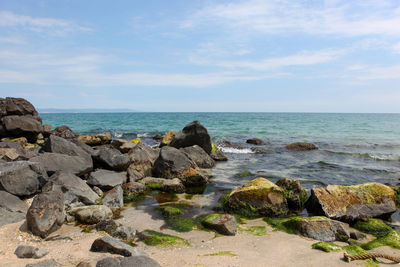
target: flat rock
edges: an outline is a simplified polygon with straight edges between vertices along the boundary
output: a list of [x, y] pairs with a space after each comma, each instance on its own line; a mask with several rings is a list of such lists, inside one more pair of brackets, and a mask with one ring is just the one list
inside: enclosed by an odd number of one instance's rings
[[91, 154], [88, 153], [83, 149], [74, 143], [70, 141], [55, 135], [50, 135], [46, 140], [42, 146], [42, 150], [46, 152], [49, 152], [63, 154], [71, 156], [78, 156], [83, 158], [87, 160], [90, 164], [94, 164], [92, 162]]
[[333, 220], [325, 219], [309, 219], [305, 218], [298, 221], [299, 227], [299, 233], [304, 236], [307, 237], [322, 241], [330, 242], [337, 241], [346, 241], [350, 236], [348, 229], [349, 228], [348, 224], [341, 222]]
[[181, 180], [177, 178], [169, 179], [158, 178], [150, 177], [146, 177], [138, 182], [153, 190], [158, 190], [166, 192], [179, 193], [183, 193], [185, 192], [185, 188]]
[[19, 245], [21, 246], [18, 246], [14, 253], [18, 258], [31, 258], [38, 259], [43, 257], [49, 253], [48, 251], [37, 247], [24, 245]]
[[120, 185], [118, 185], [104, 194], [104, 196], [102, 200], [102, 204], [109, 207], [110, 208], [121, 208], [123, 205], [123, 191]]
[[215, 163], [213, 159], [199, 146], [197, 145], [183, 148], [179, 149], [184, 152], [187, 156], [201, 168], [211, 168], [213, 167]]
[[145, 192], [146, 190], [146, 186], [144, 184], [137, 182], [132, 182], [128, 183], [122, 184], [122, 188], [124, 192], [129, 193], [134, 193], [141, 194]]
[[201, 222], [204, 227], [214, 230], [220, 234], [224, 235], [228, 235], [231, 236], [236, 235], [237, 231], [237, 226], [235, 220], [235, 219], [232, 215], [226, 214], [209, 214]]
[[26, 137], [31, 140], [35, 140], [37, 135], [43, 130], [41, 122], [32, 116], [28, 115], [20, 116], [14, 115], [6, 116], [1, 119], [4, 128], [9, 136], [22, 136]]
[[113, 258], [109, 257], [101, 260], [97, 262], [96, 267], [130, 267], [134, 266], [147, 267], [160, 267], [159, 263], [147, 256], [132, 256], [130, 257], [126, 257], [122, 258], [122, 257]]
[[128, 155], [126, 154], [122, 154], [119, 150], [112, 148], [102, 148], [100, 149], [95, 151], [95, 153], [93, 157], [95, 164], [104, 168], [116, 171], [126, 171], [128, 167], [130, 164], [130, 159]]
[[95, 252], [107, 252], [113, 254], [118, 254], [126, 257], [143, 255], [143, 254], [139, 252], [133, 247], [116, 239], [108, 237], [102, 237], [95, 240], [92, 245], [90, 251]]
[[109, 190], [113, 188], [118, 185], [125, 183], [127, 179], [126, 172], [117, 172], [106, 170], [96, 170], [90, 174], [90, 176], [87, 182], [89, 185], [96, 186], [103, 190]]
[[77, 207], [70, 210], [69, 213], [75, 217], [77, 221], [78, 221], [84, 224], [96, 224], [103, 220], [106, 220], [111, 218], [113, 214], [110, 208], [104, 205], [93, 205], [89, 206]]
[[34, 263], [28, 264], [24, 267], [58, 267], [63, 266], [57, 262], [53, 259], [47, 259]]

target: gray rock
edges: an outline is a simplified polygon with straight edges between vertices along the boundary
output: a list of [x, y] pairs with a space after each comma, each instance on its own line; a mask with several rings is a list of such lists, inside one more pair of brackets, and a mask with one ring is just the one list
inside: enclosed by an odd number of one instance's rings
[[49, 178], [49, 180], [43, 188], [43, 191], [47, 191], [58, 190], [62, 191], [64, 195], [65, 205], [68, 207], [79, 205], [95, 205], [99, 197], [87, 184], [87, 183], [80, 178], [75, 175], [71, 173], [61, 172], [57, 172]]
[[130, 163], [130, 159], [128, 155], [124, 154], [122, 154], [119, 150], [111, 148], [102, 148], [98, 150], [97, 150], [93, 156], [94, 161], [96, 165], [109, 169], [116, 171], [126, 171]]
[[46, 192], [36, 195], [31, 205], [28, 210], [26, 217], [27, 227], [33, 234], [44, 238], [53, 232], [60, 228], [64, 221], [65, 216], [64, 209], [64, 198], [62, 192], [58, 191], [49, 191], [51, 192]]
[[154, 189], [166, 192], [180, 193], [184, 193], [185, 192], [185, 188], [182, 182], [177, 178], [172, 179], [168, 179], [149, 177], [147, 177], [139, 181], [139, 183], [143, 184], [147, 187], [154, 190]]
[[140, 194], [144, 193], [146, 191], [146, 187], [144, 184], [137, 182], [132, 182], [128, 183], [122, 184], [122, 188], [125, 194], [133, 193]]
[[93, 165], [89, 161], [84, 158], [77, 156], [70, 156], [65, 154], [53, 153], [49, 153], [45, 152], [47, 153], [42, 153], [38, 156], [32, 158], [28, 161], [37, 162], [41, 164], [47, 172], [49, 176], [58, 171], [63, 172], [69, 172], [74, 174], [78, 176], [81, 176], [89, 172], [93, 169]]
[[104, 196], [102, 200], [102, 204], [109, 207], [110, 208], [119, 208], [123, 206], [123, 191], [121, 187], [122, 186], [117, 186], [112, 189], [104, 194]]
[[111, 210], [111, 209], [104, 205], [94, 205], [90, 206], [86, 206], [74, 208], [69, 211], [70, 214], [76, 218], [76, 220], [84, 224], [96, 224], [103, 220], [106, 220], [111, 218], [113, 214]]
[[24, 215], [24, 217], [26, 213], [28, 209], [28, 208], [27, 204], [19, 198], [5, 191], [0, 191], [0, 207], [12, 212], [18, 212]]
[[121, 225], [113, 220], [103, 220], [99, 222], [98, 222], [95, 227], [97, 231], [104, 231], [110, 234], [115, 231], [118, 226], [120, 226]]
[[71, 156], [78, 156], [83, 158], [87, 160], [91, 164], [93, 164], [92, 161], [91, 155], [89, 154], [83, 149], [74, 143], [70, 141], [55, 135], [50, 135], [42, 146], [42, 150], [46, 152], [49, 152], [63, 154]]
[[9, 136], [22, 136], [26, 137], [30, 140], [35, 141], [36, 137], [42, 130], [42, 125], [40, 121], [33, 117], [28, 115], [22, 116], [12, 115], [10, 116], [6, 116], [1, 119], [3, 125]]
[[121, 258], [123, 257], [111, 258], [111, 257], [103, 259], [97, 262], [96, 267], [131, 267], [135, 266], [146, 267], [160, 267], [159, 263], [149, 257], [145, 256], [130, 256], [132, 257], [127, 257]]
[[120, 241], [116, 239], [108, 237], [103, 237], [95, 240], [92, 245], [90, 251], [95, 252], [107, 252], [113, 254], [118, 254], [126, 257], [143, 255], [143, 253], [138, 252], [135, 248]]
[[38, 114], [36, 110], [32, 104], [28, 101], [22, 98], [18, 98], [8, 97], [0, 101], [4, 103], [0, 105], [1, 106], [2, 106], [1, 110], [0, 115], [2, 114], [3, 116], [8, 115], [28, 115], [37, 116]]
[[43, 249], [37, 247], [24, 245], [19, 245], [21, 246], [18, 246], [14, 253], [18, 258], [31, 258], [38, 259], [43, 257], [49, 253], [49, 252]]
[[0, 207], [0, 226], [17, 222], [24, 220], [26, 215], [22, 213], [17, 212], [13, 212], [6, 209], [7, 208]]
[[111, 232], [111, 235], [116, 238], [126, 241], [132, 241], [136, 237], [137, 231], [131, 227], [121, 225], [116, 228], [115, 231]]
[[207, 129], [197, 121], [194, 121], [184, 127], [182, 131], [175, 134], [169, 145], [176, 148], [180, 148], [187, 147], [195, 145], [198, 145], [203, 148], [206, 153], [210, 154], [212, 149], [211, 138], [207, 131]]
[[61, 241], [59, 240], [68, 241], [72, 241], [73, 239], [71, 237], [62, 235], [54, 235], [56, 236], [48, 237], [44, 240], [47, 241]]
[[82, 149], [88, 154], [92, 156], [95, 154], [95, 150], [90, 146], [83, 142], [77, 139], [70, 139], [70, 141]]
[[227, 235], [231, 236], [236, 235], [237, 231], [237, 227], [235, 219], [232, 215], [226, 214], [211, 214], [207, 216], [201, 222], [204, 227], [214, 230], [220, 234], [225, 235]]
[[77, 134], [71, 130], [68, 126], [58, 126], [60, 127], [56, 127], [52, 132], [52, 134], [60, 137], [66, 139], [73, 139], [78, 137], [78, 134]]
[[141, 143], [137, 143], [129, 152], [129, 155], [131, 163], [128, 169], [128, 174], [131, 181], [136, 181], [145, 177], [151, 175], [152, 167], [159, 154], [159, 148], [152, 148]]
[[109, 190], [118, 185], [120, 185], [126, 182], [127, 178], [126, 173], [124, 172], [117, 172], [106, 170], [98, 170], [91, 173], [89, 178], [87, 182], [89, 185], [96, 186], [103, 190]]
[[215, 163], [213, 159], [199, 146], [198, 145], [194, 145], [194, 146], [187, 147], [179, 149], [182, 151], [193, 161], [201, 168], [211, 168], [213, 167]]
[[203, 185], [207, 183], [207, 179], [200, 171], [197, 165], [191, 160], [181, 151], [173, 147], [165, 146], [161, 148], [159, 157], [157, 159], [154, 164], [152, 172], [154, 177], [157, 177], [169, 179], [178, 178], [182, 181], [185, 186], [194, 186]]
[[47, 259], [36, 263], [27, 264], [25, 267], [58, 267], [63, 266], [57, 262], [53, 259]]
[[92, 188], [95, 193], [100, 197], [102, 197], [104, 193], [103, 192], [99, 187], [95, 186], [92, 187], [94, 188]]
[[0, 184], [3, 189], [8, 192], [14, 195], [21, 196], [28, 196], [38, 192], [41, 186], [48, 180], [48, 176], [40, 164], [26, 161], [14, 161], [16, 162], [2, 163], [0, 165]]
[[348, 229], [348, 224], [341, 222], [333, 220], [325, 219], [305, 219], [298, 220], [299, 229], [299, 233], [303, 236], [322, 241], [330, 242], [335, 241], [346, 241], [350, 236]]

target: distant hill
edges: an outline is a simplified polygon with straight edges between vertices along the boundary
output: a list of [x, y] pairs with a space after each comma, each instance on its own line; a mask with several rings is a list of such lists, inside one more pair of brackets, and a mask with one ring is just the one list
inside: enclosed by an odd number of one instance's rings
[[37, 109], [39, 113], [117, 113], [134, 112], [138, 112], [140, 111], [129, 109], [82, 109], [66, 109], [48, 108], [39, 108]]

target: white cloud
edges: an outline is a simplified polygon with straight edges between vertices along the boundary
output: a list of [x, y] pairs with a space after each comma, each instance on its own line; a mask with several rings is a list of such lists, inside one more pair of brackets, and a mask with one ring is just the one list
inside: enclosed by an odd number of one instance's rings
[[395, 53], [399, 53], [400, 55], [400, 42], [396, 44], [393, 46], [393, 49]]
[[18, 37], [0, 37], [0, 43], [18, 44], [24, 44], [25, 42], [24, 40]]

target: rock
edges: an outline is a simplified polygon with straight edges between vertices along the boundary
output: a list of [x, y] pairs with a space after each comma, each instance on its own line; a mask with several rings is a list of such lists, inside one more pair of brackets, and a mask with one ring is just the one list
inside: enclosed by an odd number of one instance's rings
[[6, 191], [14, 195], [21, 196], [29, 196], [38, 192], [42, 185], [48, 180], [48, 176], [40, 164], [24, 161], [14, 161], [16, 162], [0, 163], [0, 187]]
[[59, 240], [66, 241], [73, 241], [73, 239], [71, 237], [62, 235], [54, 235], [56, 236], [48, 237], [44, 240], [47, 241], [61, 241]]
[[145, 192], [146, 190], [146, 186], [144, 184], [136, 182], [132, 182], [124, 184], [122, 186], [123, 191], [127, 193], [132, 193], [141, 194]]
[[102, 200], [102, 204], [107, 206], [110, 208], [119, 208], [123, 206], [124, 205], [123, 200], [123, 191], [121, 187], [121, 186], [118, 185], [109, 191], [104, 194], [104, 196]]
[[158, 141], [159, 141], [163, 140], [164, 136], [160, 134], [157, 134], [153, 136], [152, 139]]
[[152, 172], [155, 177], [167, 178], [168, 179], [178, 178], [182, 181], [185, 186], [194, 186], [203, 185], [207, 183], [207, 179], [200, 171], [195, 163], [191, 160], [181, 151], [173, 147], [166, 146], [161, 148], [159, 157], [157, 159], [154, 164]]
[[95, 240], [92, 245], [90, 251], [95, 252], [107, 252], [113, 254], [118, 254], [126, 257], [143, 255], [142, 253], [138, 252], [135, 248], [120, 241], [116, 239], [108, 237], [103, 237]]
[[289, 209], [297, 212], [301, 212], [304, 208], [304, 204], [305, 204], [308, 198], [307, 191], [303, 188], [298, 180], [295, 180], [284, 178], [277, 180], [276, 185], [280, 187], [284, 190], [285, 195], [288, 205]]
[[242, 215], [252, 217], [264, 216], [273, 217], [286, 215], [288, 211], [288, 206], [283, 189], [266, 179], [259, 177], [248, 183], [237, 188], [227, 195], [224, 201], [224, 209]]
[[187, 156], [201, 168], [211, 168], [213, 167], [215, 163], [213, 159], [199, 146], [197, 145], [183, 148], [179, 149], [184, 152]]
[[110, 234], [114, 237], [129, 242], [135, 239], [137, 232], [136, 230], [131, 227], [122, 225], [120, 226], [119, 226]]
[[111, 257], [103, 259], [97, 262], [96, 267], [130, 267], [134, 266], [147, 267], [160, 267], [160, 265], [154, 260], [149, 257], [145, 256], [132, 256], [130, 257], [125, 257], [111, 258]]
[[49, 191], [51, 192], [46, 192], [36, 195], [28, 211], [26, 216], [27, 228], [35, 235], [45, 238], [51, 233], [55, 231], [60, 228], [64, 221], [65, 216], [64, 209], [64, 200], [62, 192], [58, 191]]
[[68, 126], [58, 126], [60, 127], [56, 127], [52, 132], [52, 134], [65, 139], [74, 139], [78, 137], [78, 134], [77, 134], [71, 130]]
[[51, 175], [58, 171], [63, 172], [69, 172], [74, 174], [78, 176], [81, 176], [88, 173], [93, 169], [93, 165], [89, 161], [84, 158], [77, 156], [70, 156], [65, 154], [53, 153], [49, 153], [45, 152], [47, 153], [42, 153], [37, 156], [30, 159], [29, 162], [38, 162], [46, 171], [48, 175]]
[[119, 147], [119, 151], [122, 153], [128, 153], [131, 149], [135, 148], [137, 144], [135, 143], [133, 143], [127, 142], [123, 144]]
[[313, 144], [305, 142], [295, 142], [297, 143], [293, 143], [286, 146], [286, 149], [290, 150], [299, 151], [315, 150], [319, 148]]
[[92, 190], [100, 197], [102, 197], [104, 193], [103, 192], [99, 187], [95, 186], [93, 186]]
[[180, 193], [184, 193], [185, 192], [185, 188], [181, 181], [177, 178], [169, 179], [157, 178], [151, 177], [147, 177], [139, 181], [139, 183], [143, 184], [148, 188], [152, 189], [153, 190], [158, 190], [166, 192]]
[[348, 230], [349, 226], [345, 223], [333, 220], [325, 219], [309, 219], [305, 218], [298, 221], [299, 233], [304, 236], [307, 237], [322, 241], [330, 242], [335, 241], [346, 241], [350, 238], [350, 234]]
[[109, 144], [111, 143], [112, 139], [111, 133], [110, 132], [106, 132], [106, 133], [99, 134], [92, 136], [78, 136], [77, 139], [87, 144], [87, 145], [94, 146]]
[[40, 132], [42, 132], [42, 125], [38, 120], [33, 117], [28, 115], [24, 116], [10, 115], [12, 116], [6, 116], [1, 119], [4, 128], [9, 136], [22, 136], [26, 137], [30, 140], [36, 141], [35, 139]]
[[207, 129], [197, 121], [194, 121], [184, 127], [182, 131], [175, 134], [171, 141], [169, 145], [176, 148], [181, 148], [196, 145], [200, 146], [208, 154], [210, 154], [212, 149], [211, 138], [207, 131]]
[[226, 214], [209, 214], [201, 221], [202, 225], [207, 228], [214, 230], [220, 234], [224, 235], [228, 235], [231, 236], [236, 235], [237, 231], [237, 226], [235, 220], [235, 219], [232, 215]]
[[82, 149], [88, 154], [92, 156], [95, 154], [95, 150], [93, 148], [81, 141], [76, 139], [69, 139], [69, 141], [73, 143]]
[[177, 132], [171, 131], [167, 133], [162, 139], [160, 143], [160, 148], [164, 146], [169, 146], [176, 133]]
[[5, 101], [1, 104], [2, 108], [0, 108], [4, 111], [0, 112], [0, 118], [1, 116], [10, 115], [20, 115], [18, 116], [26, 115], [37, 116], [38, 114], [36, 110], [32, 104], [28, 101], [22, 98], [18, 98], [8, 97], [4, 99], [1, 101]]
[[212, 144], [212, 150], [210, 155], [213, 160], [218, 161], [227, 161], [228, 159], [218, 147], [213, 143]]
[[7, 224], [14, 223], [25, 219], [28, 207], [25, 202], [21, 200], [17, 197], [5, 191], [0, 191], [0, 226]]
[[113, 139], [111, 142], [111, 146], [116, 149], [120, 150], [120, 147], [124, 144], [128, 142], [128, 141], [124, 139], [120, 139], [116, 138], [118, 139]]
[[333, 219], [348, 222], [352, 222], [360, 218], [381, 217], [389, 216], [397, 210], [395, 203], [395, 193], [390, 187], [377, 183], [368, 183], [358, 185], [350, 186], [328, 185], [327, 187], [315, 188], [312, 189], [310, 198], [306, 205], [308, 211], [316, 215], [323, 215]]
[[24, 160], [18, 152], [13, 148], [0, 148], [0, 159], [2, 159], [6, 161], [13, 161], [20, 160]]
[[256, 145], [261, 145], [265, 144], [264, 141], [258, 138], [250, 138], [252, 139], [248, 139], [247, 138], [246, 143]]
[[117, 172], [106, 170], [98, 170], [91, 173], [89, 178], [87, 181], [88, 185], [96, 186], [103, 190], [109, 190], [113, 188], [118, 185], [120, 185], [126, 182], [127, 178], [126, 173], [124, 172]]
[[75, 266], [77, 267], [92, 267], [92, 264], [89, 262], [85, 261], [81, 261], [82, 262], [78, 263], [78, 265]]
[[52, 135], [52, 129], [51, 131], [52, 126], [48, 124], [45, 124], [41, 127], [43, 127], [43, 132], [44, 136], [48, 137], [51, 133]]
[[35, 263], [28, 264], [24, 267], [56, 267], [63, 266], [57, 262], [53, 259], [48, 259]]
[[76, 144], [65, 139], [54, 135], [50, 135], [45, 142], [42, 147], [42, 151], [49, 152], [63, 154], [71, 156], [78, 156], [83, 158], [88, 161], [88, 164], [93, 164], [92, 162], [91, 155], [87, 153], [87, 152], [77, 145]]
[[95, 227], [97, 231], [104, 231], [110, 234], [115, 231], [120, 224], [116, 222], [113, 220], [103, 220], [99, 222], [98, 222]]
[[116, 149], [110, 148], [102, 148], [98, 150], [97, 150], [93, 156], [94, 161], [96, 165], [98, 165], [107, 169], [110, 169], [116, 171], [126, 171], [130, 163], [130, 159], [128, 155], [124, 154], [120, 154], [122, 153]]
[[136, 181], [145, 177], [151, 175], [153, 165], [159, 154], [159, 149], [154, 149], [141, 143], [137, 143], [129, 152], [128, 156], [129, 155], [131, 163], [128, 169], [128, 174], [130, 178], [130, 181]]
[[58, 190], [62, 191], [64, 195], [65, 204], [67, 207], [83, 205], [95, 205], [99, 197], [87, 184], [87, 183], [78, 177], [71, 173], [65, 172], [57, 172], [49, 178], [49, 182], [44, 186], [43, 191], [47, 191]]
[[74, 208], [69, 211], [69, 213], [75, 217], [77, 221], [78, 221], [84, 224], [96, 224], [103, 220], [106, 220], [111, 218], [113, 214], [110, 208], [104, 205], [93, 205], [89, 206], [86, 206]]
[[19, 245], [21, 246], [18, 246], [14, 253], [18, 258], [31, 258], [38, 259], [43, 257], [49, 253], [49, 252], [43, 249], [37, 247], [24, 245]]

